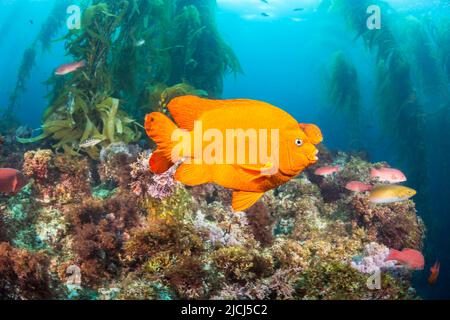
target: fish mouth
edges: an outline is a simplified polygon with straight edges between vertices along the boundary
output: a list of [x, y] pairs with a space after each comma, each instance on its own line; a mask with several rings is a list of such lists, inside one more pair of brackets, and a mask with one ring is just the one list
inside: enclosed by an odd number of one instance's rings
[[319, 150], [316, 150], [315, 152], [308, 156], [308, 158], [311, 162], [315, 163], [319, 160], [318, 153], [319, 155]]

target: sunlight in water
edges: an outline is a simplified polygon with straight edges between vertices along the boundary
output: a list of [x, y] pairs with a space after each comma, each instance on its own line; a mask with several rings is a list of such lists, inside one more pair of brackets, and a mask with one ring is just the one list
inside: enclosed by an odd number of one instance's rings
[[[217, 0], [219, 7], [224, 10], [234, 12], [239, 14], [244, 18], [250, 20], [271, 20], [283, 18], [290, 18], [295, 21], [302, 21], [307, 15], [316, 11], [322, 1], [323, 0]], [[392, 5], [392, 7], [403, 11], [426, 6], [430, 7], [438, 5], [443, 2], [440, 0], [385, 0]]]

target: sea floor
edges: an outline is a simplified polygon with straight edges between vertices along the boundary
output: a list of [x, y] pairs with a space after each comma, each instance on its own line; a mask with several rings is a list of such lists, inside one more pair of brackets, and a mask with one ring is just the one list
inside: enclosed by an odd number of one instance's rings
[[[162, 175], [154, 175], [147, 169], [150, 152], [118, 142], [103, 150], [100, 162], [83, 156], [72, 158], [43, 148], [30, 151], [8, 139], [4, 139], [0, 161], [1, 167], [15, 167], [30, 179], [30, 184], [15, 196], [2, 195], [0, 200], [0, 295], [2, 299], [224, 299], [419, 299], [411, 283], [412, 271], [384, 262], [391, 249], [422, 249], [425, 229], [412, 201], [379, 206], [368, 203], [367, 194], [352, 193], [343, 187], [349, 180], [370, 181], [370, 169], [385, 164], [370, 164], [358, 155], [330, 152], [322, 148], [319, 166], [333, 164], [343, 168], [337, 175], [319, 178], [311, 168], [294, 180], [276, 190], [267, 193], [262, 200], [246, 212], [231, 212], [231, 192], [213, 184], [189, 188], [175, 181], [172, 170]], [[369, 285], [377, 273], [380, 281], [374, 288]]]

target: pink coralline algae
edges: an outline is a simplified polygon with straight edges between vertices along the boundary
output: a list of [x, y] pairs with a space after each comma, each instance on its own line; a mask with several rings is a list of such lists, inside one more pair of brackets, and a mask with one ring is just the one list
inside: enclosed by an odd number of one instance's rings
[[144, 152], [139, 156], [137, 161], [131, 165], [131, 173], [132, 181], [130, 185], [132, 191], [135, 195], [148, 197], [161, 200], [168, 198], [176, 191], [177, 184], [178, 184], [174, 178], [176, 167], [173, 167], [163, 174], [154, 174], [150, 171], [149, 162], [151, 155], [149, 152]]
[[386, 246], [373, 242], [366, 245], [365, 248], [364, 257], [358, 262], [352, 262], [351, 264], [353, 268], [363, 273], [372, 274], [383, 269], [390, 269], [395, 268], [395, 261], [386, 261], [386, 259], [389, 255], [390, 250]]

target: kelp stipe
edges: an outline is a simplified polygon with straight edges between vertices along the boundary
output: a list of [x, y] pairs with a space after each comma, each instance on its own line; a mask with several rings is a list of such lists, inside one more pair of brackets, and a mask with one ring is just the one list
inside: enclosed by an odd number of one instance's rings
[[[96, 139], [102, 141], [97, 145], [83, 150], [93, 158], [98, 158], [100, 148], [118, 141], [128, 143], [137, 141], [142, 131], [138, 130], [139, 125], [130, 118], [140, 119], [147, 113], [153, 110], [163, 111], [165, 105], [174, 97], [187, 94], [219, 96], [222, 91], [223, 74], [228, 71], [240, 72], [241, 68], [231, 49], [221, 39], [216, 29], [212, 12], [214, 1], [93, 1], [91, 5], [85, 6], [82, 21], [82, 30], [71, 30], [62, 40], [66, 41], [66, 52], [77, 61], [85, 60], [86, 66], [75, 73], [62, 79], [53, 76], [47, 83], [54, 87], [49, 96], [50, 104], [44, 115], [43, 135], [20, 142], [33, 142], [49, 138], [57, 142], [52, 146], [74, 156], [80, 152], [79, 145], [86, 139]], [[159, 32], [162, 28], [169, 32]]]
[[36, 63], [36, 57], [39, 51], [38, 47], [40, 44], [41, 52], [50, 50], [52, 39], [55, 37], [65, 21], [66, 8], [72, 3], [68, 0], [60, 0], [55, 2], [54, 6], [40, 30], [37, 37], [29, 47], [24, 52], [18, 74], [15, 87], [9, 98], [9, 105], [3, 116], [3, 122], [7, 123], [9, 127], [16, 125], [18, 122], [14, 115], [14, 110], [18, 103], [21, 96], [26, 90], [26, 83], [31, 76], [34, 67]]
[[350, 146], [357, 150], [362, 147], [361, 134], [361, 110], [359, 81], [357, 71], [355, 67], [345, 56], [344, 52], [338, 52], [334, 54], [330, 68], [330, 74], [327, 82], [327, 97], [333, 112], [339, 114], [343, 114], [345, 122], [349, 129], [351, 142], [350, 141]]
[[25, 52], [22, 58], [18, 73], [17, 80], [16, 84], [9, 98], [9, 101], [7, 109], [4, 112], [2, 116], [1, 122], [7, 126], [5, 127], [2, 126], [2, 132], [6, 128], [12, 129], [17, 126], [19, 122], [14, 113], [15, 108], [21, 95], [26, 91], [26, 81], [30, 78], [32, 69], [35, 65], [36, 57], [36, 51], [34, 46], [30, 46]]
[[78, 61], [84, 60], [86, 63], [84, 68], [77, 73], [69, 76], [61, 82], [54, 80], [55, 85], [51, 103], [44, 116], [43, 134], [33, 139], [21, 140], [21, 142], [34, 142], [42, 139], [49, 138], [56, 142], [53, 146], [56, 150], [63, 150], [66, 154], [75, 155], [79, 154], [81, 144], [88, 139], [99, 139], [99, 145], [90, 147], [85, 150], [94, 160], [99, 157], [99, 147], [118, 141], [129, 143], [137, 140], [140, 134], [134, 121], [119, 109], [120, 104], [119, 100], [110, 96], [113, 90], [109, 56], [112, 45], [112, 37], [119, 25], [121, 20], [127, 9], [127, 2], [111, 5], [112, 12], [106, 3], [95, 4], [87, 8], [84, 12], [82, 20], [83, 29], [79, 31], [70, 31], [66, 38], [66, 51]]
[[446, 76], [439, 64], [439, 46], [433, 38], [434, 22], [423, 19], [420, 20], [413, 16], [408, 16], [404, 18], [390, 19], [393, 23], [393, 31], [396, 35], [397, 42], [404, 55], [408, 58], [411, 66], [413, 85], [418, 88], [419, 94], [426, 97], [432, 105], [439, 106], [438, 100], [447, 98], [449, 93], [446, 84]]
[[[423, 133], [425, 126], [422, 109], [417, 100], [411, 77], [412, 77], [411, 66], [401, 49], [392, 30], [392, 15], [399, 18], [393, 9], [389, 10], [388, 4], [383, 1], [334, 0], [331, 8], [343, 15], [347, 22], [357, 33], [357, 37], [362, 37], [367, 48], [375, 55], [377, 66], [377, 87], [375, 95], [378, 105], [380, 120], [384, 133], [392, 145], [397, 151], [398, 156], [408, 170], [413, 186], [422, 186], [422, 190], [426, 189], [426, 183], [427, 171], [425, 135]], [[384, 9], [383, 22], [382, 28], [378, 30], [370, 30], [367, 26], [367, 8], [372, 5], [377, 5]], [[415, 145], [411, 148], [410, 141], [414, 141]], [[421, 195], [426, 194], [423, 190]]]
[[435, 23], [435, 27], [433, 28], [432, 37], [436, 43], [437, 53], [438, 60], [441, 67], [444, 71], [447, 78], [448, 83], [450, 80], [450, 18], [443, 16]]
[[[183, 52], [174, 52], [173, 61], [180, 55], [184, 62], [183, 70], [184, 74], [178, 75], [178, 83], [186, 81], [197, 88], [207, 91], [210, 96], [217, 97], [221, 94], [223, 87], [223, 78], [226, 72], [242, 73], [242, 69], [238, 60], [229, 46], [222, 39], [217, 29], [214, 16], [215, 0], [182, 0], [177, 3], [177, 10], [179, 17], [174, 27], [178, 31], [174, 38], [177, 45], [185, 43], [187, 50]], [[172, 73], [171, 79], [173, 84], [175, 74]], [[182, 28], [187, 26], [188, 34]]]
[[48, 17], [42, 26], [37, 38], [37, 40], [40, 44], [43, 51], [47, 51], [50, 50], [52, 43], [57, 35], [59, 31], [66, 22], [66, 12], [68, 7], [74, 3], [70, 0], [59, 0], [54, 2], [55, 3]]

